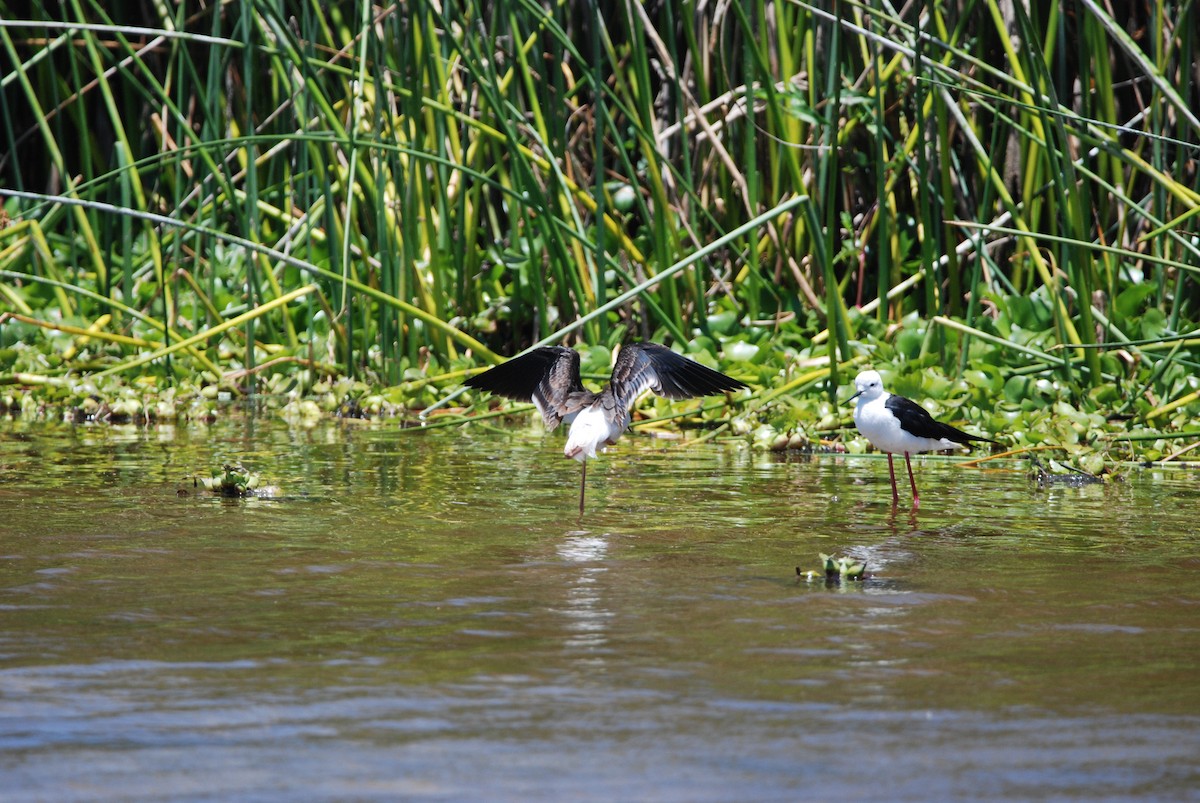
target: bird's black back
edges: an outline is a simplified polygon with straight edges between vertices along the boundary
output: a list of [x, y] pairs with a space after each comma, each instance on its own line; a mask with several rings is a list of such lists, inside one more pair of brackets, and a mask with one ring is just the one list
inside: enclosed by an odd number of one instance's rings
[[945, 439], [955, 443], [966, 444], [973, 442], [999, 443], [989, 438], [969, 434], [948, 424], [935, 420], [925, 408], [910, 399], [891, 393], [884, 403], [886, 408], [899, 420], [903, 429], [914, 436], [935, 439]]

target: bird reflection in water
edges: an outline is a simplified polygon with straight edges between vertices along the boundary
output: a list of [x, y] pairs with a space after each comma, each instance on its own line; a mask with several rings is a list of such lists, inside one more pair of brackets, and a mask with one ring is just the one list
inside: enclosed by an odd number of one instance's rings
[[567, 634], [563, 643], [564, 649], [587, 653], [585, 660], [598, 664], [604, 663], [603, 655], [608, 641], [609, 622], [615, 614], [604, 607], [599, 581], [609, 570], [603, 563], [608, 556], [609, 542], [607, 537], [586, 532], [573, 532], [555, 549], [561, 559], [572, 564], [579, 564], [579, 573], [566, 588], [566, 603], [560, 611], [567, 619]]

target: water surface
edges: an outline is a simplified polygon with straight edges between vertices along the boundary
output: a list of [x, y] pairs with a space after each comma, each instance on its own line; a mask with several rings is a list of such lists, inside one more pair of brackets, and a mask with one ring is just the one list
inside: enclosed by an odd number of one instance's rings
[[[691, 447], [631, 436], [590, 466], [587, 516], [577, 516], [578, 466], [561, 458], [561, 439], [483, 429], [400, 434], [393, 427], [327, 424], [308, 430], [250, 418], [218, 425], [143, 429], [6, 422], [0, 430], [0, 764], [6, 800], [182, 799], [661, 800], [1200, 799], [1200, 495], [1191, 472], [1137, 471], [1115, 486], [1039, 489], [1016, 467], [980, 473], [940, 461], [916, 461], [922, 509], [892, 511], [885, 461], [867, 457], [779, 458], [731, 444]], [[227, 500], [195, 491], [187, 476], [238, 459], [279, 489], [272, 499]], [[870, 564], [867, 582], [830, 587], [797, 579], [794, 568], [817, 569], [819, 552], [855, 555]]]

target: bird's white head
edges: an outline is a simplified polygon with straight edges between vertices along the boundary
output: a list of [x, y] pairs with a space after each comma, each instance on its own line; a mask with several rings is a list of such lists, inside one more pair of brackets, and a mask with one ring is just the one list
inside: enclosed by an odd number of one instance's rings
[[867, 370], [858, 374], [855, 380], [855, 386], [857, 391], [851, 399], [859, 398], [859, 404], [863, 404], [879, 397], [883, 392], [882, 378], [876, 370]]

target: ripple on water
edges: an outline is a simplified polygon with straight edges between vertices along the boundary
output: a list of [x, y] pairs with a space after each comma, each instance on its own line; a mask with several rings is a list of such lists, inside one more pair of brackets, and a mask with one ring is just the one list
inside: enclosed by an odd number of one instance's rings
[[[732, 446], [663, 444], [632, 436], [589, 466], [588, 513], [576, 515], [578, 465], [560, 459], [557, 439], [476, 432], [400, 434], [389, 428], [300, 430], [264, 421], [162, 431], [22, 426], [21, 439], [0, 437], [0, 457], [9, 469], [0, 499], [0, 771], [11, 799], [278, 798], [782, 800], [885, 796], [890, 800], [1195, 799], [1200, 697], [1195, 494], [1188, 475], [1133, 472], [1121, 486], [1038, 490], [1016, 470], [983, 473], [921, 460], [922, 508], [893, 510], [884, 461], [846, 456], [785, 460]], [[234, 459], [260, 465], [283, 495], [267, 504], [175, 494], [190, 472]], [[855, 583], [804, 582], [794, 570], [817, 569], [819, 552], [866, 560], [869, 578]]]

